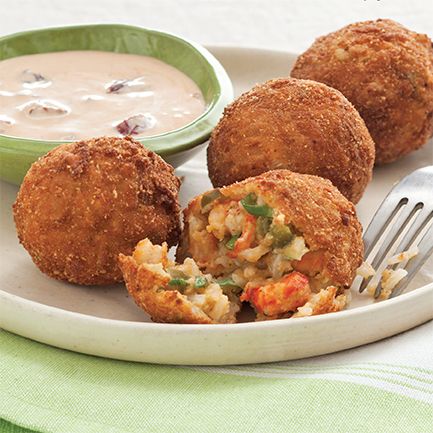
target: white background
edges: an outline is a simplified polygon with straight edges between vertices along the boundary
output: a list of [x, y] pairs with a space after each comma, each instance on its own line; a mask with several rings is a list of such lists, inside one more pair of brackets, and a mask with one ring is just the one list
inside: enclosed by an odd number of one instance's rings
[[298, 52], [307, 48], [317, 36], [337, 29], [351, 22], [379, 18], [393, 18], [413, 30], [433, 35], [433, 0], [248, 0], [159, 0], [21, 0], [0, 0], [0, 31], [3, 35], [27, 29], [78, 23], [115, 22], [139, 25], [170, 31], [204, 44], [232, 44], [246, 46], [256, 46]]

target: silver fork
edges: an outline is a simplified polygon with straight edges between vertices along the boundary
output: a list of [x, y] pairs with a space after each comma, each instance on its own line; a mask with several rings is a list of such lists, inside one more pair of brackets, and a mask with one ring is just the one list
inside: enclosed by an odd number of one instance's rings
[[[395, 297], [402, 293], [422, 265], [433, 252], [433, 223], [423, 235], [421, 239], [417, 239], [433, 217], [433, 166], [428, 166], [412, 172], [392, 188], [376, 212], [364, 235], [365, 257], [369, 259], [373, 268], [377, 269], [389, 255], [391, 250], [404, 230], [408, 230], [395, 248], [395, 253], [400, 253], [416, 245], [419, 250], [418, 254], [407, 262], [405, 269], [409, 273], [392, 290], [390, 297]], [[388, 227], [392, 224], [390, 228], [374, 257], [368, 257]], [[371, 278], [364, 279], [359, 289], [360, 293], [364, 291], [371, 279]], [[375, 298], [380, 296], [383, 287], [379, 283], [374, 293]], [[397, 218], [393, 220], [399, 211]]]

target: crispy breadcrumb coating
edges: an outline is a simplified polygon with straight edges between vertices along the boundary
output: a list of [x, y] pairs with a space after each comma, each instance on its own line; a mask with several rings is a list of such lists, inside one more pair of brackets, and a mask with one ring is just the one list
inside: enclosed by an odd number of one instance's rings
[[416, 33], [391, 20], [380, 20], [354, 23], [339, 30], [317, 39], [310, 48], [298, 58], [291, 72], [292, 77], [315, 80], [326, 84], [339, 90], [352, 102], [363, 118], [376, 145], [376, 163], [381, 164], [391, 162], [421, 147], [433, 133], [433, 54], [432, 43], [427, 35]]
[[[327, 180], [316, 176], [299, 174], [286, 170], [274, 170], [219, 189], [223, 198], [240, 199], [251, 192], [260, 197], [271, 207], [283, 214], [285, 223], [290, 224], [302, 235], [309, 249], [307, 266], [316, 265], [322, 269], [322, 276], [338, 286], [345, 287], [350, 286], [363, 259], [362, 227], [358, 220], [354, 206]], [[215, 271], [210, 261], [215, 260], [212, 251], [216, 251], [215, 246], [211, 246], [207, 251], [202, 245], [204, 241], [208, 246], [216, 243], [208, 235], [205, 240], [197, 236], [201, 233], [197, 226], [197, 221], [200, 217], [200, 205], [203, 195], [193, 199], [184, 213], [184, 226], [177, 252], [177, 260], [181, 261], [188, 257], [192, 257], [208, 271]], [[301, 261], [296, 267], [301, 272], [306, 272]]]
[[316, 175], [329, 179], [346, 197], [354, 203], [358, 202], [371, 178], [374, 161], [374, 144], [366, 127], [358, 112], [339, 91], [317, 82], [287, 78], [279, 78], [257, 86], [242, 95], [225, 109], [224, 115], [213, 132], [208, 149], [208, 166], [210, 179], [216, 188], [260, 174], [269, 170], [285, 168], [295, 172]]
[[131, 254], [138, 240], [148, 237], [158, 244], [166, 241], [171, 245], [176, 245], [180, 231], [178, 195], [180, 181], [174, 174], [173, 169], [158, 156], [130, 138], [102, 137], [59, 146], [33, 164], [23, 181], [13, 208], [15, 222], [19, 239], [41, 271], [54, 278], [80, 284], [91, 285], [109, 284], [122, 281], [122, 274], [117, 264], [118, 253]]

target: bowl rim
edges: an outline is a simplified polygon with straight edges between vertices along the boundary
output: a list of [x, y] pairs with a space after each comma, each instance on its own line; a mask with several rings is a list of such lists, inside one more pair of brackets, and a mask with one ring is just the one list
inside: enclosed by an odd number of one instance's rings
[[[116, 28], [142, 31], [155, 35], [175, 40], [187, 46], [204, 59], [209, 68], [214, 74], [219, 88], [203, 113], [187, 124], [176, 129], [145, 137], [132, 137], [161, 156], [173, 155], [193, 148], [209, 139], [212, 129], [217, 125], [211, 125], [206, 128], [200, 128], [212, 115], [220, 111], [222, 116], [223, 108], [234, 99], [233, 85], [229, 76], [222, 65], [210, 51], [200, 44], [173, 33], [142, 26], [107, 22], [109, 23], [93, 23], [59, 26], [51, 26], [26, 30], [6, 35], [0, 37], [0, 45], [4, 42], [15, 38], [48, 31], [56, 31], [98, 28]], [[53, 148], [59, 145], [83, 140], [51, 140], [14, 136], [0, 133], [0, 148], [2, 139], [9, 141], [24, 143], [30, 146], [38, 144], [44, 144]], [[158, 141], [172, 141], [176, 139], [181, 139], [184, 138], [183, 142], [166, 145], [158, 143]], [[194, 130], [198, 130], [195, 137], [187, 138]], [[38, 54], [55, 52], [57, 51], [44, 51]], [[64, 50], [68, 52], [77, 50]], [[20, 55], [8, 58], [20, 57]], [[188, 76], [186, 72], [181, 72]]]

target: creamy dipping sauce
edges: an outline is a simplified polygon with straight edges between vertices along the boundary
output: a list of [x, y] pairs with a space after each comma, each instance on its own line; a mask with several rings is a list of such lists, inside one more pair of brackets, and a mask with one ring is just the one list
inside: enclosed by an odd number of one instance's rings
[[22, 56], [0, 61], [0, 134], [28, 138], [51, 140], [74, 140], [103, 135], [115, 136], [130, 135], [142, 137], [164, 133], [186, 125], [201, 115], [205, 110], [204, 97], [195, 82], [179, 70], [155, 58], [137, 55], [97, 51], [66, 51]]

